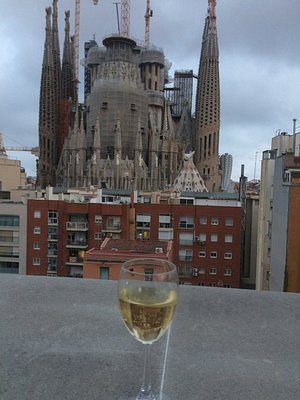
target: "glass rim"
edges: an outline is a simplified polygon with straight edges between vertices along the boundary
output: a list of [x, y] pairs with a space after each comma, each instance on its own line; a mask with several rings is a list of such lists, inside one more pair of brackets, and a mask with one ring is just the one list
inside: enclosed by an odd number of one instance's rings
[[[128, 273], [132, 273], [136, 275], [144, 276], [146, 275], [150, 275], [154, 276], [159, 275], [169, 274], [173, 272], [177, 272], [177, 268], [175, 264], [171, 261], [163, 259], [148, 257], [150, 258], [136, 258], [125, 261], [122, 265], [121, 270], [123, 269], [127, 271]], [[155, 261], [158, 265], [156, 266], [159, 267], [159, 263], [161, 263], [161, 265], [166, 264], [170, 265], [173, 268], [168, 271], [166, 271], [148, 274], [140, 272], [130, 271], [129, 267], [132, 262], [137, 264], [141, 263], [140, 267], [143, 267], [142, 263], [145, 262], [145, 263], [149, 262], [149, 269], [151, 263], [155, 264]], [[145, 265], [144, 268], [147, 268], [147, 265]]]

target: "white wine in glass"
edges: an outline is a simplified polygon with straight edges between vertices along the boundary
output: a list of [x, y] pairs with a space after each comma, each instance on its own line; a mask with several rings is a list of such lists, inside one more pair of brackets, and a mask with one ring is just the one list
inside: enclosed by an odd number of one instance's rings
[[167, 260], [146, 258], [128, 260], [122, 266], [118, 286], [119, 303], [121, 316], [130, 333], [139, 341], [145, 345], [145, 358], [143, 384], [135, 400], [164, 400], [169, 398], [165, 395], [158, 397], [154, 395], [151, 385], [150, 345], [161, 337], [166, 331], [170, 325], [173, 319], [178, 301], [178, 276], [176, 266]]

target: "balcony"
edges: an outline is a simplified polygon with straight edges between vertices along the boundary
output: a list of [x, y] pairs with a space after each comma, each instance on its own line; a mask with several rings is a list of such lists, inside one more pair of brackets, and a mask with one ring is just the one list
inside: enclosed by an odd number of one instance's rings
[[58, 252], [56, 251], [58, 250], [52, 249], [48, 249], [48, 251], [47, 256], [51, 258], [52, 257], [57, 257]]
[[0, 239], [0, 246], [9, 246], [14, 245], [14, 246], [19, 244], [19, 237], [5, 236], [1, 236]]
[[[143, 359], [143, 346], [130, 335], [121, 321], [116, 300], [116, 282], [98, 280], [42, 277], [2, 274], [0, 282], [0, 361], [0, 400], [45, 400], [56, 399], [122, 400], [133, 398], [142, 379]], [[152, 354], [153, 387], [159, 391], [161, 384], [172, 400], [271, 400], [295, 400], [299, 398], [300, 319], [299, 310], [299, 294], [291, 294], [188, 286], [180, 288], [180, 305], [171, 331], [164, 375], [163, 369], [167, 339], [167, 334], [153, 345]]]
[[122, 232], [121, 227], [121, 225], [120, 224], [117, 224], [113, 225], [107, 225], [102, 231], [102, 232], [107, 233], [120, 233]]
[[71, 248], [84, 249], [88, 247], [88, 243], [86, 239], [68, 239], [67, 242], [66, 248]]
[[52, 266], [48, 266], [47, 271], [47, 276], [57, 276], [57, 268]]
[[67, 222], [66, 225], [66, 230], [69, 231], [87, 231], [88, 229], [88, 223], [86, 222]]
[[0, 252], [0, 257], [2, 260], [3, 261], [5, 259], [9, 259], [13, 258], [15, 259], [19, 259], [19, 253], [12, 253]]

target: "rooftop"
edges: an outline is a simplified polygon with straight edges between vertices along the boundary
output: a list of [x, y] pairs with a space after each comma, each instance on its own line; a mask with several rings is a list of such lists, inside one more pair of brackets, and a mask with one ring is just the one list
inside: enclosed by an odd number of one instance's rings
[[[116, 282], [81, 279], [19, 276], [1, 274], [0, 285], [0, 400], [72, 400], [76, 399], [101, 400], [125, 400], [136, 393], [142, 378], [143, 352], [142, 346], [127, 331], [120, 318], [116, 296]], [[164, 391], [168, 393], [172, 400], [226, 399], [235, 400], [291, 400], [299, 398], [300, 386], [299, 360], [300, 356], [300, 296], [295, 294], [200, 287], [181, 287], [179, 308], [171, 330], [164, 381]], [[167, 334], [153, 346], [153, 387], [159, 389], [162, 380]]]

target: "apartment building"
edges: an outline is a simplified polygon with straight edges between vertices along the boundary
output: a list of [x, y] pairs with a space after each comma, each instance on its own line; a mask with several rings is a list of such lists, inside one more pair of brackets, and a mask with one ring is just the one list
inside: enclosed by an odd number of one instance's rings
[[299, 233], [299, 206], [300, 184], [300, 133], [288, 134], [284, 132], [272, 138], [272, 148], [263, 152], [261, 175], [261, 185], [258, 232], [256, 288], [262, 290], [300, 292], [300, 273], [299, 262], [300, 258]]
[[155, 197], [152, 193], [148, 198], [144, 197], [140, 198], [128, 197], [128, 202], [119, 196], [119, 204], [103, 202], [103, 197], [89, 201], [78, 202], [62, 199], [44, 199], [28, 200], [28, 215], [27, 274], [83, 277], [83, 257], [89, 249], [100, 249], [106, 237], [116, 240], [116, 248], [119, 239], [129, 240], [161, 242], [173, 242], [174, 261], [178, 268], [181, 283], [186, 284], [231, 287], [239, 288], [240, 284], [240, 245], [241, 223], [241, 204], [235, 200], [226, 200], [210, 199], [208, 195], [201, 194], [201, 198], [190, 197], [179, 197], [166, 199], [159, 196]]
[[22, 202], [2, 201], [0, 204], [0, 273], [15, 273], [26, 274], [26, 240], [27, 212], [26, 205]]

